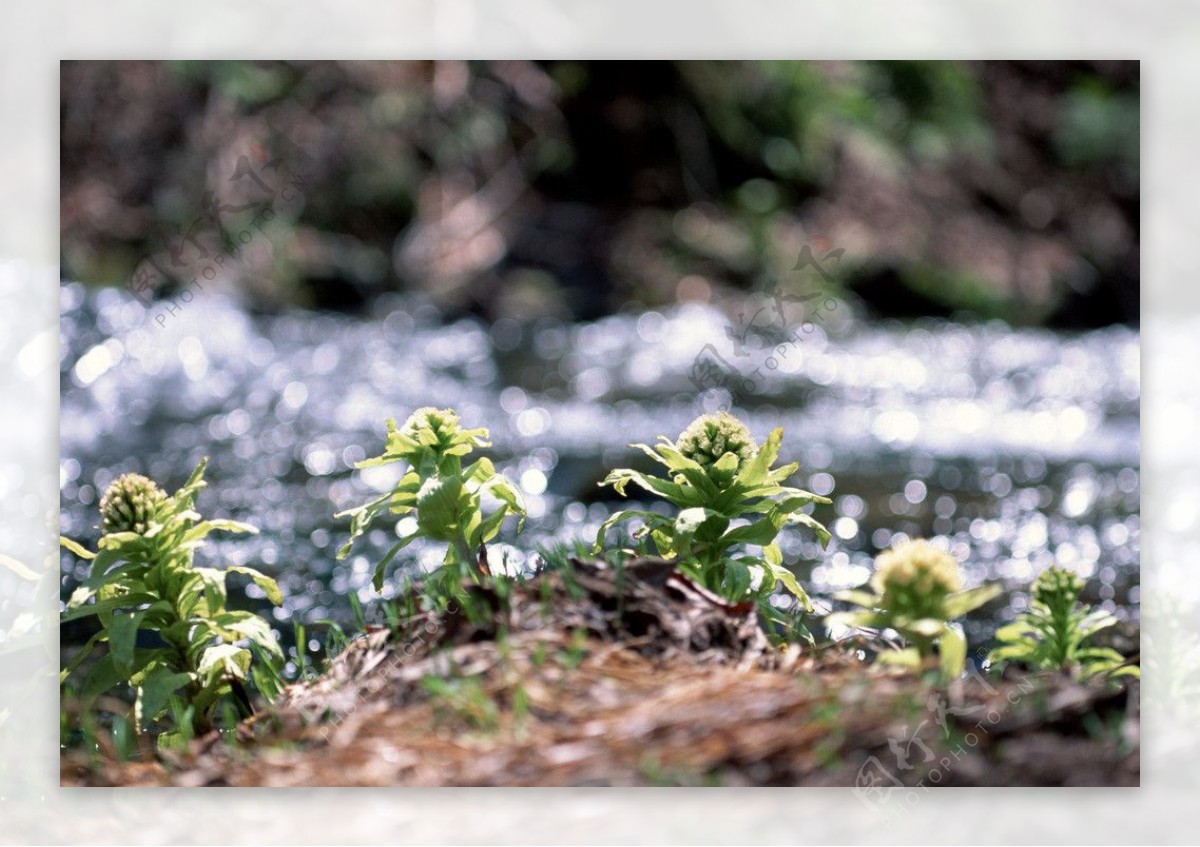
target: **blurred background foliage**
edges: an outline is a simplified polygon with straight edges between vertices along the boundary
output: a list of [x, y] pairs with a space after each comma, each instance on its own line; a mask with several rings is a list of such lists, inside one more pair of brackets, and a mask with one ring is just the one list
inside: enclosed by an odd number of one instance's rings
[[62, 64], [62, 276], [96, 285], [125, 285], [155, 256], [155, 296], [168, 297], [199, 275], [212, 256], [227, 254], [208, 285], [226, 287], [258, 311], [294, 306], [356, 311], [389, 290], [423, 290], [448, 312], [500, 317], [578, 319], [769, 288], [794, 268], [804, 245], [843, 251], [826, 285], [875, 316], [952, 315], [1070, 328], [1137, 322], [1139, 295], [1139, 65], [1135, 62], [119, 62], [70, 61]]

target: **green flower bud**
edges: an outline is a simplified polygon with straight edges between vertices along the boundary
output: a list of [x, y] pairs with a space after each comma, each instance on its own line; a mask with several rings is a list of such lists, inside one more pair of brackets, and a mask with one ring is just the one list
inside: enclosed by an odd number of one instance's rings
[[885, 605], [898, 613], [916, 618], [940, 616], [941, 603], [947, 595], [962, 589], [958, 563], [955, 557], [923, 539], [903, 541], [875, 558], [876, 569], [872, 584], [877, 593], [885, 597]]
[[1032, 588], [1034, 600], [1052, 608], [1062, 605], [1068, 607], [1072, 606], [1076, 601], [1084, 586], [1083, 578], [1061, 567], [1052, 566], [1041, 573], [1035, 581]]
[[163, 509], [168, 500], [167, 495], [150, 479], [139, 474], [130, 473], [121, 476], [112, 483], [101, 498], [100, 511], [102, 518], [103, 533], [130, 532], [145, 534], [153, 523], [161, 521]]
[[428, 446], [448, 444], [461, 427], [457, 414], [452, 409], [436, 409], [432, 407], [422, 407], [412, 413], [401, 428], [401, 433]]
[[714, 467], [726, 454], [732, 454], [737, 462], [729, 476], [735, 474], [757, 454], [757, 447], [749, 430], [739, 419], [723, 411], [713, 415], [706, 415], [696, 418], [679, 436], [676, 446], [684, 456], [695, 461], [711, 473]]

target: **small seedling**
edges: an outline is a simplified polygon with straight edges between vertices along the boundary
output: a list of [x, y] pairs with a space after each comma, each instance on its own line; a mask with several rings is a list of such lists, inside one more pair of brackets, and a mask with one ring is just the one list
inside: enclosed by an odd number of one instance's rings
[[[487, 429], [463, 429], [454, 410], [426, 408], [417, 409], [399, 429], [393, 420], [387, 420], [387, 443], [383, 455], [356, 464], [360, 469], [400, 462], [408, 463], [408, 470], [390, 492], [363, 505], [337, 514], [351, 517], [351, 537], [337, 554], [339, 559], [348, 555], [355, 540], [364, 534], [378, 516], [386, 512], [396, 516], [415, 513], [417, 529], [393, 545], [376, 566], [372, 580], [377, 592], [382, 590], [386, 565], [406, 546], [419, 538], [447, 544], [441, 580], [459, 581], [468, 576], [477, 579], [480, 547], [496, 536], [506, 515], [515, 514], [523, 524], [525, 508], [517, 486], [496, 471], [490, 459], [480, 458], [464, 469], [462, 460], [476, 448], [490, 446]], [[490, 493], [500, 504], [491, 514], [485, 516], [481, 503], [483, 493]]]
[[997, 631], [996, 638], [1000, 645], [989, 654], [989, 661], [995, 664], [1013, 661], [1023, 663], [1037, 669], [1060, 671], [1082, 679], [1103, 675], [1114, 676], [1140, 676], [1139, 667], [1129, 663], [1114, 648], [1092, 647], [1086, 644], [1094, 634], [1118, 622], [1113, 615], [1103, 610], [1094, 610], [1078, 600], [1084, 584], [1080, 577], [1060, 567], [1049, 567], [1039, 576], [1033, 586], [1031, 608], [1013, 622]]
[[840, 592], [834, 598], [862, 607], [865, 611], [836, 613], [826, 618], [826, 624], [895, 630], [911, 646], [879, 654], [879, 661], [914, 668], [922, 666], [937, 646], [943, 680], [956, 679], [964, 670], [967, 645], [963, 630], [954, 620], [983, 605], [1001, 593], [1001, 587], [993, 583], [962, 591], [958, 562], [955, 557], [924, 540], [907, 540], [881, 554], [876, 560], [876, 571], [871, 583], [874, 593], [860, 590]]
[[[792, 572], [785, 566], [777, 537], [787, 524], [801, 524], [814, 532], [823, 546], [830, 540], [828, 530], [802, 509], [813, 503], [827, 504], [832, 501], [807, 491], [782, 485], [799, 467], [795, 462], [772, 470], [780, 449], [783, 431], [775, 428], [762, 445], [756, 444], [747, 427], [733, 415], [724, 412], [698, 417], [674, 442], [662, 435], [658, 445], [632, 444], [669, 470], [669, 477], [660, 477], [628, 469], [614, 469], [602, 483], [624, 496], [630, 482], [671, 502], [679, 511], [674, 517], [643, 510], [624, 510], [611, 515], [600, 528], [595, 545], [597, 552], [603, 545], [606, 533], [615, 524], [635, 517], [643, 522], [634, 538], [650, 537], [662, 557], [677, 560], [679, 567], [703, 585], [732, 600], [767, 597], [780, 583], [811, 612], [811, 602]], [[737, 554], [745, 546], [760, 546], [761, 555]]]
[[[203, 520], [192, 506], [203, 484], [204, 460], [180, 490], [170, 497], [151, 480], [135, 473], [119, 477], [101, 499], [102, 535], [95, 553], [64, 537], [61, 546], [91, 563], [90, 575], [73, 594], [61, 619], [65, 621], [96, 615], [101, 627], [60, 674], [63, 682], [99, 644], [108, 644], [108, 652], [93, 665], [81, 692], [85, 705], [116, 685], [127, 684], [136, 689], [135, 724], [139, 731], [168, 714], [175, 718], [174, 730], [159, 737], [164, 747], [211, 728], [223, 702], [234, 697], [245, 713], [250, 709], [244, 685], [250, 678], [268, 698], [282, 661], [282, 651], [267, 621], [248, 611], [226, 610], [226, 576], [229, 571], [248, 575], [276, 605], [283, 601], [277, 583], [251, 567], [229, 566], [222, 570], [194, 565], [194, 554], [213, 530], [254, 533], [255, 527], [228, 520]], [[142, 633], [152, 646], [139, 646]], [[186, 713], [190, 726], [177, 723]]]
[[450, 717], [456, 717], [475, 730], [487, 733], [496, 731], [500, 725], [500, 712], [494, 699], [486, 690], [482, 677], [470, 676], [445, 678], [431, 674], [423, 677], [421, 681], [439, 723]]

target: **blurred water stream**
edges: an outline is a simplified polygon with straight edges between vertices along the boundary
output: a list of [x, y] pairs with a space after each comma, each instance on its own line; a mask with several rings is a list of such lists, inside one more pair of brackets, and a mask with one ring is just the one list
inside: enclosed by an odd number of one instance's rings
[[[333, 514], [391, 486], [395, 468], [356, 472], [352, 463], [381, 451], [386, 417], [402, 418], [419, 405], [453, 406], [467, 423], [491, 429], [497, 466], [522, 485], [531, 518], [518, 547], [497, 546], [511, 569], [529, 568], [536, 543], [592, 537], [615, 501], [595, 484], [612, 465], [643, 463], [627, 443], [676, 435], [696, 415], [730, 402], [760, 440], [775, 425], [786, 429], [782, 458], [802, 463], [795, 483], [835, 499], [815, 512], [835, 534], [825, 552], [799, 529], [784, 536], [785, 557], [816, 596], [866, 581], [873, 556], [901, 533], [944, 537], [965, 564], [968, 584], [999, 578], [1014, 590], [973, 625], [978, 634], [1028, 602], [1020, 588], [1055, 560], [1088, 577], [1088, 599], [1135, 618], [1139, 601], [1139, 335], [1127, 326], [1073, 334], [987, 323], [860, 321], [846, 314], [808, 331], [769, 367], [761, 366], [779, 340], [729, 331], [730, 319], [710, 305], [689, 304], [667, 311], [613, 316], [587, 324], [450, 321], [430, 305], [400, 297], [380, 300], [366, 318], [306, 311], [259, 317], [218, 296], [198, 296], [162, 321], [122, 291], [62, 285], [61, 532], [92, 544], [99, 493], [117, 474], [137, 469], [173, 490], [203, 454], [212, 457], [202, 512], [246, 520], [262, 528], [259, 536], [222, 541], [214, 551], [228, 563], [256, 563], [279, 579], [287, 598], [277, 620], [348, 619], [350, 591], [369, 603], [371, 565], [390, 544], [391, 528], [375, 529], [344, 563], [333, 559], [348, 530]], [[697, 356], [710, 343], [709, 352], [757, 374], [752, 396], [696, 388]], [[434, 568], [441, 551], [416, 545], [402, 566]], [[64, 570], [64, 598], [79, 575]]]

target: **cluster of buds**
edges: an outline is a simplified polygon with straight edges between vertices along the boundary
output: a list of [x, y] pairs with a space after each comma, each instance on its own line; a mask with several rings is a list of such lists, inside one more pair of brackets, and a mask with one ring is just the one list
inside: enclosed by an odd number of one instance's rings
[[705, 415], [697, 418], [681, 433], [675, 445], [682, 455], [696, 462], [706, 469], [710, 469], [727, 454], [733, 454], [736, 458], [735, 473], [756, 456], [757, 447], [749, 430], [739, 419], [723, 411], [713, 415]]
[[1083, 578], [1061, 567], [1052, 566], [1041, 573], [1035, 581], [1032, 590], [1034, 600], [1051, 608], [1070, 608], [1076, 601], [1084, 586]]
[[135, 472], [119, 476], [108, 488], [100, 500], [100, 510], [102, 518], [102, 529], [104, 533], [132, 532], [141, 535], [149, 531], [152, 525], [161, 521], [163, 509], [167, 504], [168, 496], [150, 479]]
[[917, 539], [902, 542], [878, 556], [872, 585], [878, 594], [886, 598], [887, 607], [918, 617], [937, 616], [942, 602], [946, 596], [962, 589], [957, 559], [926, 540]]
[[486, 429], [462, 429], [458, 415], [453, 410], [422, 407], [413, 412], [398, 431], [389, 420], [389, 439], [387, 455], [397, 459], [404, 459], [416, 467], [431, 459], [440, 465], [445, 459], [465, 456], [473, 451], [476, 447], [489, 446]]
[[417, 441], [425, 446], [436, 446], [447, 445], [460, 428], [459, 416], [452, 410], [422, 407], [414, 411], [405, 422], [400, 431], [404, 435]]

